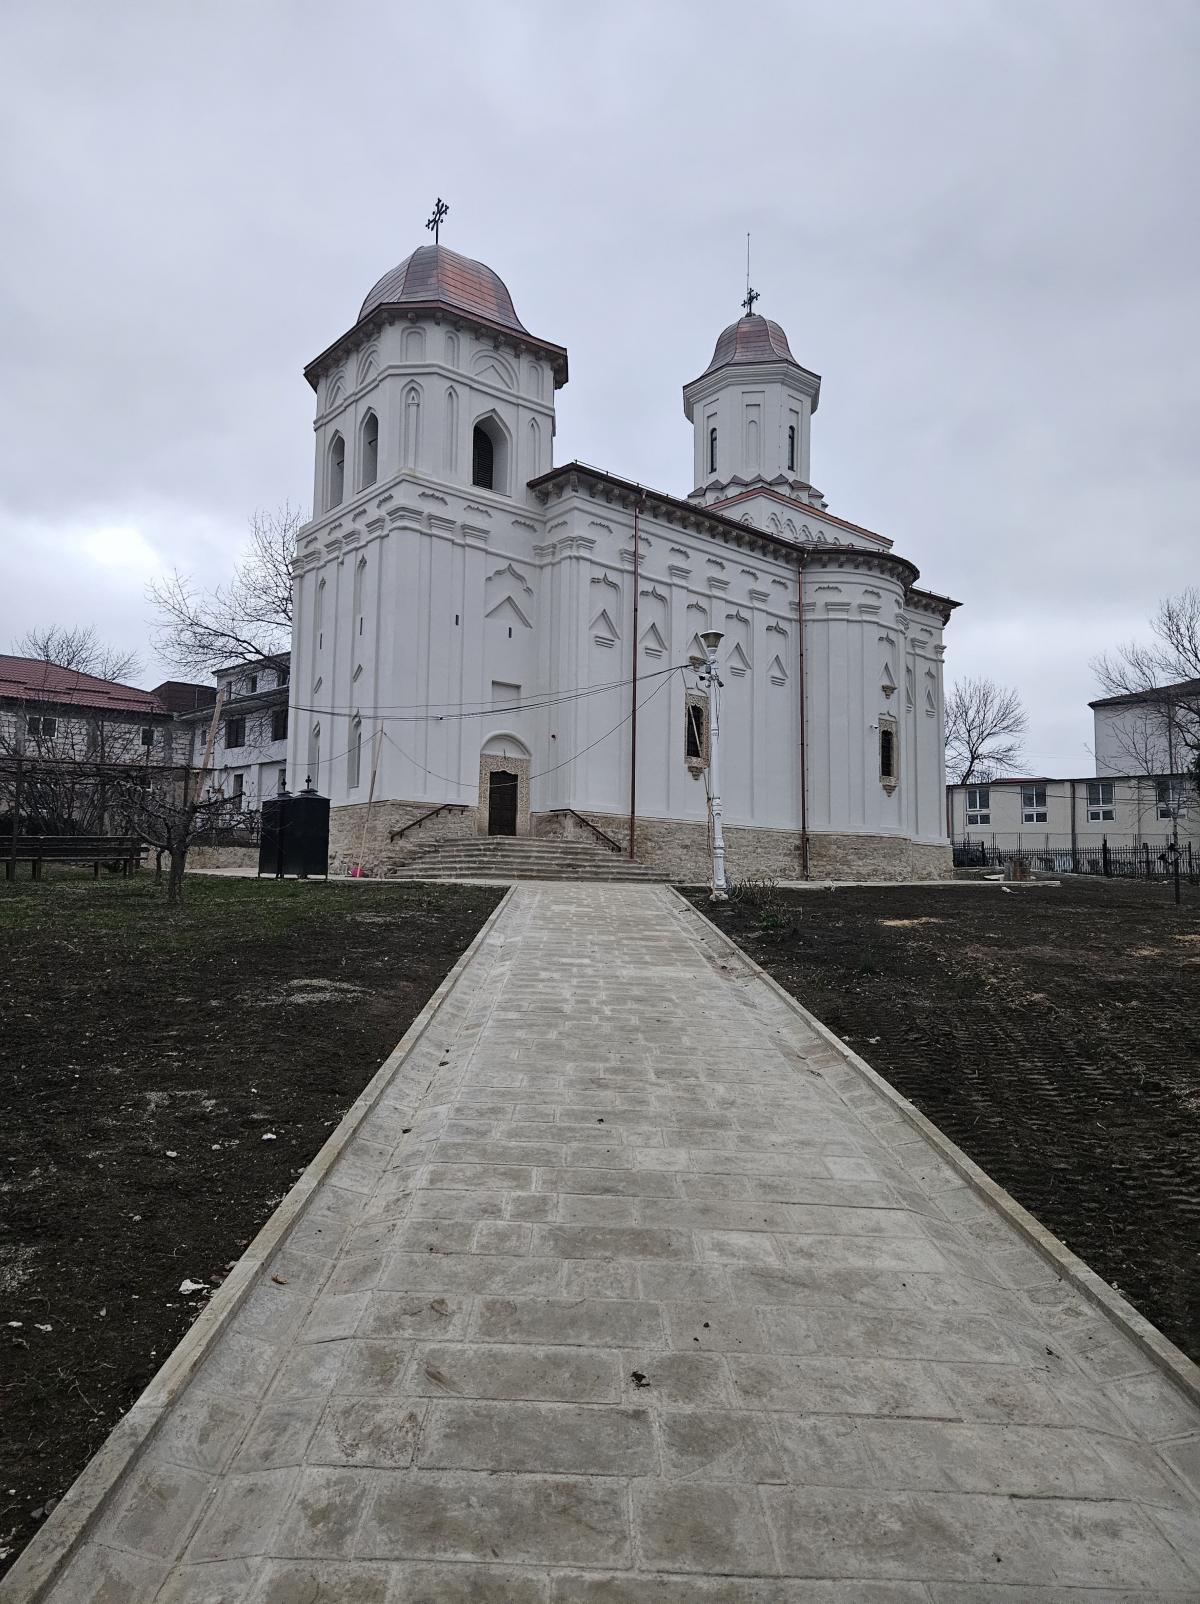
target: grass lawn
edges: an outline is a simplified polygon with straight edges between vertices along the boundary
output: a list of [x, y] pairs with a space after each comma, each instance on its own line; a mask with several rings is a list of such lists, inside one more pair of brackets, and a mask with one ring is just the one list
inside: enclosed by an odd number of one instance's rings
[[0, 884], [0, 993], [3, 1005], [0, 1256], [0, 1573], [5, 1569], [191, 1324], [206, 1296], [180, 1294], [184, 1279], [216, 1286], [402, 1034], [500, 899], [502, 888], [358, 884], [188, 877], [184, 908], [169, 912], [149, 873], [122, 880], [64, 872], [35, 883]]
[[1174, 907], [1169, 886], [1068, 877], [1060, 887], [914, 887], [773, 893], [767, 906], [740, 900], [715, 911], [701, 893], [694, 900], [779, 982], [861, 1055], [991, 1175], [1191, 1356], [1200, 1360], [1200, 892], [1185, 885], [1183, 907]]

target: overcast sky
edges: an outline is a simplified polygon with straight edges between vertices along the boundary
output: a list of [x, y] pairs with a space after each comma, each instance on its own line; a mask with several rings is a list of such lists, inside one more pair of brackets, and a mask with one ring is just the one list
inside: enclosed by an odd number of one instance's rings
[[147, 580], [173, 566], [213, 583], [234, 563], [254, 507], [311, 503], [312, 397], [301, 367], [352, 324], [366, 289], [419, 243], [435, 195], [452, 205], [442, 240], [500, 272], [528, 329], [570, 349], [572, 382], [559, 394], [556, 462], [578, 457], [678, 495], [689, 491], [692, 454], [679, 389], [706, 366], [718, 332], [739, 313], [748, 229], [760, 311], [782, 322], [797, 359], [824, 376], [811, 467], [834, 512], [891, 536], [931, 588], [963, 601], [948, 630], [947, 677], [980, 673], [1017, 686], [1031, 711], [1030, 769], [1090, 773], [1090, 657], [1140, 631], [1158, 599], [1194, 579], [1200, 499], [1200, 286], [1196, 184], [1200, 106], [1200, 7], [1191, 0], [793, 0], [789, 3], [386, 3], [375, 1], [6, 0], [0, 11], [0, 550], [0, 651], [29, 624], [86, 623], [143, 655], [147, 685], [167, 673], [148, 650]]

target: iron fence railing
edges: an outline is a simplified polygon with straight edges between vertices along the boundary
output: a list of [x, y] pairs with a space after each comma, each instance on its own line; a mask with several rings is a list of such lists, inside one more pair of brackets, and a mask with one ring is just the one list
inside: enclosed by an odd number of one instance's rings
[[[1144, 842], [1111, 847], [1105, 837], [1099, 846], [1051, 846], [1022, 841], [1019, 837], [1003, 845], [996, 840], [961, 839], [952, 845], [955, 867], [977, 867], [1009, 870], [1017, 863], [1033, 870], [1061, 874], [1100, 875], [1104, 877], [1170, 881], [1175, 875], [1175, 850], [1169, 840], [1159, 843]], [[1179, 874], [1191, 884], [1200, 884], [1200, 859], [1190, 841], [1179, 845]]]

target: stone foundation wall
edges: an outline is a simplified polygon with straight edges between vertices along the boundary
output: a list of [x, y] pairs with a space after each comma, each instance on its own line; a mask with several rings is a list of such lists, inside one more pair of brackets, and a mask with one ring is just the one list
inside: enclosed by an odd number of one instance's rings
[[[257, 869], [259, 854], [258, 846], [210, 846], [194, 845], [188, 849], [186, 866], [188, 870], [213, 870], [248, 867]], [[153, 868], [154, 855], [151, 851], [146, 859]], [[168, 860], [164, 853], [164, 873]]]
[[911, 881], [953, 878], [952, 850], [949, 844], [917, 843], [906, 838], [878, 835], [857, 835], [838, 833], [811, 833], [809, 839], [809, 878], [815, 880], [880, 880]]
[[396, 841], [391, 840], [391, 832], [430, 813], [432, 805], [426, 802], [378, 801], [372, 804], [364, 845], [363, 827], [368, 806], [361, 804], [330, 808], [329, 868], [330, 874], [346, 874], [362, 853], [363, 874], [370, 877], [385, 876], [411, 859], [423, 848], [454, 837], [475, 837], [477, 833], [475, 804], [459, 806], [437, 813]]
[[[811, 880], [919, 880], [953, 878], [951, 848], [891, 836], [814, 833], [808, 838]], [[366, 876], [385, 876], [413, 858], [423, 848], [454, 838], [477, 837], [479, 826], [475, 805], [438, 813], [393, 843], [390, 833], [430, 812], [428, 803], [387, 801], [373, 804], [361, 860]], [[638, 818], [636, 836], [636, 859], [683, 883], [703, 883], [708, 879], [711, 859], [707, 826], [704, 822]], [[760, 876], [792, 881], [803, 879], [800, 832], [794, 830], [728, 825], [725, 831], [728, 878], [735, 881]], [[330, 874], [345, 874], [359, 857], [366, 804], [330, 809]], [[545, 839], [584, 840], [598, 845], [594, 832], [567, 811], [530, 815], [530, 834]], [[581, 810], [581, 816], [628, 850], [629, 817]], [[250, 862], [258, 862], [254, 849], [216, 849], [252, 852]]]
[[[951, 846], [926, 844], [891, 836], [813, 833], [809, 837], [809, 879], [839, 881], [948, 879], [953, 877]], [[682, 882], [702, 883], [709, 878], [711, 859], [707, 825], [703, 822], [638, 818], [636, 830], [636, 858]], [[799, 831], [728, 825], [725, 830], [727, 876], [731, 881], [763, 876], [796, 882], [804, 877]], [[590, 830], [568, 812], [533, 815], [534, 834], [567, 839], [596, 839]], [[628, 817], [581, 811], [584, 817], [627, 850], [629, 837]]]

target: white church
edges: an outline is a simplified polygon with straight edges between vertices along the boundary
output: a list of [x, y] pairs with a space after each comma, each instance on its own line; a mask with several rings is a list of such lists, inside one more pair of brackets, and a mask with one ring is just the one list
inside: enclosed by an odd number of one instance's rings
[[493, 270], [436, 243], [417, 249], [371, 288], [353, 325], [304, 370], [316, 395], [314, 515], [299, 535], [295, 568], [288, 768], [294, 788], [307, 778], [331, 800], [331, 868], [387, 874], [415, 847], [469, 834], [564, 837], [600, 833], [672, 879], [704, 880], [709, 866], [709, 729], [695, 670], [702, 632], [719, 630], [721, 791], [730, 878], [927, 878], [948, 875], [943, 748], [943, 630], [956, 603], [920, 587], [917, 566], [893, 552], [891, 540], [833, 515], [810, 481], [810, 442], [822, 380], [796, 360], [781, 326], [749, 310], [721, 333], [706, 367], [683, 387], [683, 408], [695, 431], [691, 491], [670, 495], [575, 462], [554, 466], [555, 394], [568, 380], [567, 350], [526, 330], [505, 285]]

